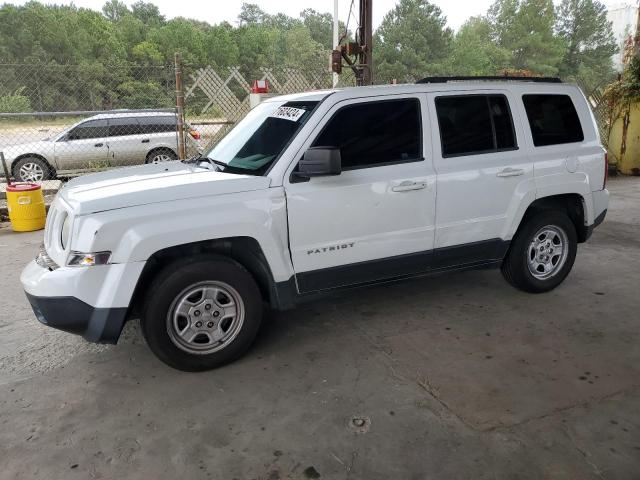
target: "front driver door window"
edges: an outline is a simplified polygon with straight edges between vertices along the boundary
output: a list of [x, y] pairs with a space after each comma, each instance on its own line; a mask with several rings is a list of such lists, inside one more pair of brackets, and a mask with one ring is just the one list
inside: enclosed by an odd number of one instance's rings
[[79, 124], [72, 129], [55, 144], [55, 152], [57, 167], [61, 170], [90, 169], [104, 167], [107, 161], [107, 145], [106, 141], [107, 131], [107, 119], [97, 119], [87, 121]]

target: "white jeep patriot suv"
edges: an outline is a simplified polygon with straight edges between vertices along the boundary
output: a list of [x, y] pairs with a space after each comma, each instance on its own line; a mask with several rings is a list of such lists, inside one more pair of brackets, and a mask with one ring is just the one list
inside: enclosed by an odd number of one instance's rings
[[46, 325], [82, 335], [89, 341], [116, 343], [127, 318], [140, 318], [143, 333], [154, 354], [174, 368], [193, 371], [213, 368], [239, 357], [253, 341], [261, 321], [264, 303], [282, 310], [319, 293], [455, 269], [499, 267], [511, 285], [532, 293], [550, 291], [564, 280], [573, 266], [578, 243], [587, 241], [594, 227], [603, 221], [608, 206], [607, 161], [589, 105], [579, 88], [550, 79], [455, 78], [427, 78], [414, 85], [360, 87], [304, 93], [273, 98], [255, 107], [208, 155], [181, 162], [152, 164], [84, 176], [68, 182], [50, 208], [41, 252], [23, 271], [21, 281], [38, 319]]

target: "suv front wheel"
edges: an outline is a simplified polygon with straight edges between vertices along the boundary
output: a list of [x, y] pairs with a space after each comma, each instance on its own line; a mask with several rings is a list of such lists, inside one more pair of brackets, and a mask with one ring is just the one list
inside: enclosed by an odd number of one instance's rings
[[540, 212], [531, 216], [519, 230], [513, 240], [508, 253], [502, 265], [502, 273], [509, 283], [522, 290], [532, 293], [541, 293], [551, 290], [560, 284], [569, 273], [574, 263], [577, 250], [577, 236], [575, 227], [567, 215], [562, 212], [549, 210]]
[[141, 324], [143, 334], [152, 351], [165, 363], [177, 369], [187, 371], [198, 371], [212, 369], [232, 361], [242, 355], [252, 343], [260, 326], [262, 314], [262, 300], [260, 291], [252, 276], [241, 265], [226, 257], [210, 256], [186, 260], [182, 265], [174, 264], [162, 271], [151, 285], [145, 304], [142, 309]]

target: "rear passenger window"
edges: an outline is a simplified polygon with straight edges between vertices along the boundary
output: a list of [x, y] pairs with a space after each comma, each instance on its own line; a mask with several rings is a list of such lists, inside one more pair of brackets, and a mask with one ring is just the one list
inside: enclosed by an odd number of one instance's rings
[[418, 99], [399, 99], [355, 104], [344, 107], [335, 114], [313, 144], [313, 146], [327, 146], [340, 148], [341, 154], [342, 168], [346, 170], [379, 166], [394, 163], [422, 160], [420, 104]]
[[121, 118], [115, 118], [109, 119], [109, 136], [112, 137], [119, 136], [136, 135], [141, 133], [140, 126], [136, 118], [130, 117], [123, 117]]
[[581, 142], [584, 138], [579, 118], [572, 101], [568, 95], [543, 95], [523, 95], [523, 101], [527, 115], [535, 147], [577, 142]]
[[177, 124], [177, 120], [175, 116], [171, 115], [167, 115], [163, 116], [157, 116], [141, 117], [140, 122], [143, 133], [148, 134], [155, 133], [176, 132]]
[[441, 139], [443, 157], [449, 157], [517, 149], [511, 115], [506, 97], [502, 95], [465, 95], [463, 96], [446, 96], [436, 98], [436, 107]]

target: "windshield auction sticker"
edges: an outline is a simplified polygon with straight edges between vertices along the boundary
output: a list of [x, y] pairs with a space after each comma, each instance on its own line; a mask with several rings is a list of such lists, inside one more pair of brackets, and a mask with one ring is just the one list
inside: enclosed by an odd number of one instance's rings
[[306, 111], [307, 110], [291, 107], [281, 106], [270, 116], [274, 118], [278, 118], [287, 120], [295, 122], [299, 120]]

